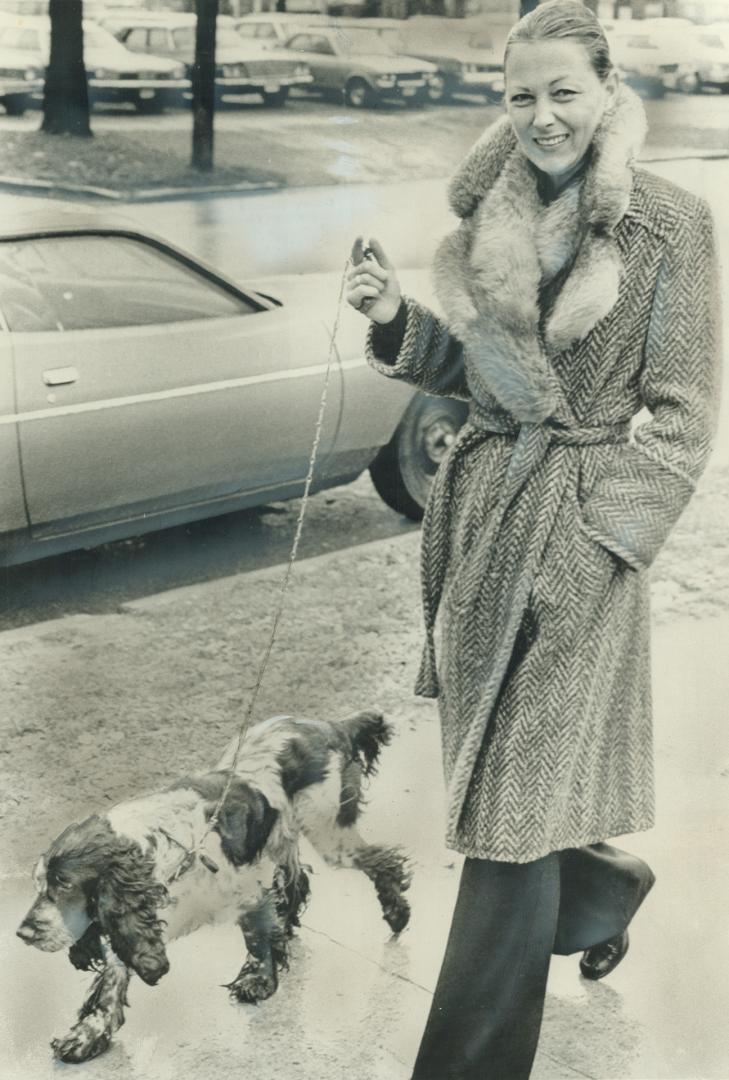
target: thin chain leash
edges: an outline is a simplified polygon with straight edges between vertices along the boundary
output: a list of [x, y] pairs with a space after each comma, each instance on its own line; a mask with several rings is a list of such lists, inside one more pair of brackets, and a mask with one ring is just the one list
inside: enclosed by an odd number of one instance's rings
[[169, 836], [185, 853], [181, 861], [167, 881], [168, 887], [193, 864], [196, 857], [212, 872], [218, 872], [218, 867], [203, 851], [206, 840], [216, 826], [234, 780], [246, 735], [249, 728], [268, 664], [273, 650], [291, 582], [304, 525], [323, 428], [331, 372], [336, 351], [336, 339], [341, 318], [342, 304], [347, 272], [352, 262], [351, 256], [345, 264], [341, 279], [334, 324], [331, 335], [323, 385], [305, 482], [291, 549], [285, 572], [281, 581], [267, 644], [258, 667], [257, 676], [238, 733], [235, 748], [225, 784], [202, 836], [198, 843], [188, 849]]

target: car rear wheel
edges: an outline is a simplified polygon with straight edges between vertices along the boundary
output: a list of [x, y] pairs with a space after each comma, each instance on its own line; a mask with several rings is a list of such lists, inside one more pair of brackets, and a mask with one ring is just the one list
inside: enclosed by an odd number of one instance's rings
[[287, 100], [289, 92], [289, 87], [284, 87], [274, 92], [262, 92], [263, 104], [268, 107], [280, 107], [284, 105]]
[[361, 108], [369, 106], [373, 104], [374, 96], [370, 87], [364, 79], [360, 78], [352, 78], [346, 85], [344, 94], [345, 102], [348, 106], [355, 108]]
[[378, 494], [391, 508], [413, 520], [421, 520], [435, 473], [453, 442], [467, 415], [467, 408], [464, 403], [446, 398], [437, 398], [419, 394], [411, 402], [391, 441], [382, 448], [370, 466], [370, 474]]
[[20, 116], [24, 114], [28, 108], [29, 102], [28, 96], [24, 94], [9, 96], [2, 99], [2, 103], [5, 107], [6, 113], [12, 116]]

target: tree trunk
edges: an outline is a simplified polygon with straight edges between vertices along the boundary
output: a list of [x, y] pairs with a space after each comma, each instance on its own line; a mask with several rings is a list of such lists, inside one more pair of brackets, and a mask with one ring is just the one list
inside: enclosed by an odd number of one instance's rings
[[50, 56], [46, 76], [44, 90], [42, 131], [51, 134], [70, 134], [87, 137], [91, 136], [88, 90], [83, 53], [82, 0], [50, 0], [49, 9], [51, 32]]
[[214, 117], [215, 107], [215, 62], [216, 22], [219, 4], [217, 0], [197, 0], [197, 13], [195, 55], [192, 73], [192, 103], [193, 115], [192, 166], [201, 171], [210, 171], [213, 167]]

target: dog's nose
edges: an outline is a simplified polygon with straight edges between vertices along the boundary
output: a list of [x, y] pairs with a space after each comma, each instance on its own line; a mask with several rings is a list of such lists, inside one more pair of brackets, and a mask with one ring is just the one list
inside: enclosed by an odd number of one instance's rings
[[32, 925], [24, 921], [20, 926], [16, 932], [18, 937], [20, 937], [25, 943], [30, 944], [34, 941], [37, 935], [37, 929]]

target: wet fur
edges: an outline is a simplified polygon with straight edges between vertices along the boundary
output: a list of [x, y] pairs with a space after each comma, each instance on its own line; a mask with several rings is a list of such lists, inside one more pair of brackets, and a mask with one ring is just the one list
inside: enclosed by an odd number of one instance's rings
[[230, 790], [214, 829], [206, 839], [202, 858], [185, 859], [185, 852], [201, 841], [225, 785], [236, 747], [231, 743], [213, 771], [178, 780], [166, 790], [124, 803], [64, 830], [38, 862], [35, 873], [38, 896], [17, 932], [27, 943], [48, 952], [68, 947], [71, 964], [97, 975], [71, 1032], [52, 1043], [55, 1055], [65, 1062], [83, 1062], [105, 1051], [124, 1020], [127, 988], [132, 972], [152, 986], [170, 970], [165, 943], [204, 924], [232, 918], [242, 930], [248, 954], [237, 976], [227, 986], [235, 1001], [256, 1003], [276, 992], [279, 972], [289, 967], [289, 941], [309, 897], [309, 877], [299, 861], [298, 838], [302, 831], [330, 865], [356, 867], [372, 880], [385, 918], [393, 933], [399, 933], [409, 921], [409, 906], [403, 895], [409, 884], [408, 864], [399, 850], [366, 844], [355, 827], [362, 808], [362, 781], [376, 770], [380, 749], [390, 741], [392, 731], [378, 711], [365, 711], [338, 723], [278, 717], [259, 724], [249, 730]]

